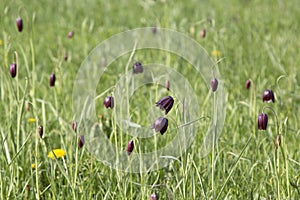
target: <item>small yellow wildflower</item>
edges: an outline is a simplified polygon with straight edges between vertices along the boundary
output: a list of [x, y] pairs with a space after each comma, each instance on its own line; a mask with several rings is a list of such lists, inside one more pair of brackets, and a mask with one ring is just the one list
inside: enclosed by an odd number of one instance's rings
[[1, 38], [0, 41], [0, 47], [3, 43], [3, 40]]
[[49, 152], [48, 155], [49, 158], [54, 159], [56, 156], [56, 158], [60, 158], [66, 155], [66, 152], [62, 149], [54, 149], [54, 150]]
[[212, 56], [216, 57], [220, 57], [222, 53], [220, 52], [222, 51], [215, 50], [214, 49], [211, 53]]
[[34, 169], [35, 169], [35, 164], [31, 164], [31, 168]]
[[35, 123], [36, 121], [36, 119], [34, 118], [29, 118], [28, 121], [30, 123]]

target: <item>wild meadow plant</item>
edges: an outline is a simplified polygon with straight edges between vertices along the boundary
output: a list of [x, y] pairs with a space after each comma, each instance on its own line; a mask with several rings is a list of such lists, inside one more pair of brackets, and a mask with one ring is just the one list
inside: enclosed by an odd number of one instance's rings
[[[299, 60], [296, 47], [300, 45], [297, 36], [299, 12], [296, 1], [283, 2], [247, 2], [247, 6], [238, 1], [227, 4], [220, 2], [183, 2], [155, 1], [135, 2], [128, 13], [128, 2], [111, 3], [103, 2], [61, 2], [60, 6], [50, 2], [41, 10], [40, 3], [9, 1], [5, 0], [1, 3], [0, 62], [1, 133], [0, 176], [0, 199], [152, 199], [272, 199], [299, 199], [300, 194], [299, 127], [299, 86], [297, 64]], [[96, 117], [89, 122], [84, 122], [85, 113], [73, 114], [72, 91], [85, 88], [72, 88], [80, 65], [98, 43], [118, 33], [145, 26], [150, 27], [151, 36], [145, 34], [146, 39], [160, 36], [163, 26], [183, 33], [201, 45], [210, 55], [215, 65], [211, 68], [203, 64], [212, 75], [205, 81], [194, 73], [192, 64], [173, 52], [168, 53], [151, 49], [139, 50], [140, 42], [133, 43], [130, 52], [111, 62], [112, 53], [98, 58], [96, 66], [105, 65], [105, 72], [97, 84], [95, 103]], [[173, 151], [182, 149], [189, 138], [181, 138], [180, 134], [193, 134], [192, 130], [196, 130], [197, 134], [191, 145], [178, 156], [166, 155], [151, 163], [151, 171], [132, 173], [139, 163], [139, 170], [148, 162], [136, 162], [149, 153], [156, 155], [176, 137], [181, 139], [177, 144], [170, 143]], [[186, 94], [184, 90], [178, 90], [178, 83], [184, 86], [189, 84], [194, 90], [198, 100], [191, 103], [199, 106], [197, 119], [189, 122], [186, 104], [192, 97], [188, 95], [181, 99], [179, 92]], [[159, 76], [149, 72], [149, 63], [163, 63], [186, 78], [188, 84], [182, 84], [179, 76], [172, 80], [160, 65]], [[220, 136], [217, 127], [221, 101], [218, 95], [223, 86], [228, 90], [228, 96], [222, 96], [226, 101], [226, 119]], [[211, 126], [213, 131], [206, 144], [212, 149], [203, 157], [201, 146], [205, 139], [204, 132]], [[117, 97], [117, 84], [124, 72], [128, 85], [120, 89]], [[147, 82], [132, 93], [128, 93], [143, 79], [154, 80], [152, 85]], [[114, 153], [125, 158], [114, 164], [109, 158]], [[128, 39], [118, 43], [118, 50], [127, 44]], [[129, 115], [128, 120], [118, 121], [119, 116]], [[93, 144], [100, 143], [101, 147], [91, 151]], [[125, 166], [127, 170], [117, 170], [115, 166]], [[222, 79], [214, 72], [217, 67], [220, 71]], [[93, 141], [90, 132], [95, 133], [97, 141]], [[92, 128], [89, 132], [84, 129], [90, 123]], [[178, 44], [180, 40], [173, 40], [169, 45]], [[90, 75], [97, 75], [100, 71], [90, 71]], [[197, 129], [187, 129], [192, 123]], [[119, 98], [122, 91], [127, 98]], [[98, 159], [106, 154], [106, 160]], [[90, 101], [84, 105], [90, 108]], [[178, 124], [181, 119], [187, 123]], [[112, 143], [114, 151], [109, 151]], [[134, 77], [131, 83], [128, 77]]]

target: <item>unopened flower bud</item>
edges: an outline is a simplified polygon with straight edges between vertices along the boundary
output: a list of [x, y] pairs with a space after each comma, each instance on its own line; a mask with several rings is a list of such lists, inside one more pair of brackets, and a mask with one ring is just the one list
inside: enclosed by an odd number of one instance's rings
[[84, 146], [85, 140], [84, 135], [80, 135], [78, 142], [78, 147], [81, 148]]
[[56, 79], [55, 74], [51, 74], [50, 77], [50, 79], [49, 84], [50, 82], [50, 87], [54, 87], [55, 85], [55, 83]]
[[75, 133], [77, 130], [77, 125], [75, 121], [72, 121], [71, 126], [72, 129]]
[[217, 90], [218, 86], [218, 80], [216, 78], [212, 78], [210, 82], [210, 86], [213, 92], [215, 92]]
[[202, 29], [201, 32], [201, 37], [204, 38], [206, 37], [206, 29]]
[[74, 32], [72, 31], [71, 30], [68, 34], [68, 38], [72, 38], [74, 36]]
[[17, 64], [16, 63], [12, 63], [10, 66], [10, 74], [12, 78], [15, 78], [17, 73]]
[[154, 193], [150, 195], [150, 200], [158, 200], [159, 198], [158, 194], [155, 192]]
[[19, 32], [22, 32], [23, 28], [23, 23], [22, 18], [18, 17], [16, 20], [16, 24]]
[[258, 130], [266, 130], [268, 122], [268, 118], [267, 114], [263, 113], [260, 113], [258, 117]]
[[126, 151], [127, 155], [130, 155], [132, 152], [134, 148], [134, 144], [133, 140], [130, 140], [127, 145]]
[[111, 96], [107, 96], [104, 101], [103, 104], [106, 108], [113, 108], [114, 106], [114, 98]]
[[38, 128], [38, 132], [41, 139], [43, 136], [43, 126], [40, 125]]
[[251, 86], [251, 80], [247, 80], [245, 84], [245, 88], [248, 90]]
[[166, 80], [165, 84], [165, 88], [169, 91], [170, 87], [170, 83], [169, 80]]

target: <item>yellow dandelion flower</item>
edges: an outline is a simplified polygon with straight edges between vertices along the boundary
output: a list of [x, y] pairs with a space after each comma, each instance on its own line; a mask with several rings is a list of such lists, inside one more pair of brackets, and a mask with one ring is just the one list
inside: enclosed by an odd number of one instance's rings
[[56, 156], [56, 158], [60, 158], [66, 155], [66, 152], [62, 149], [55, 149], [53, 150], [48, 153], [48, 157], [52, 159], [54, 159]]
[[31, 164], [31, 168], [34, 169], [35, 169], [35, 164]]
[[211, 53], [212, 56], [216, 57], [220, 57], [222, 53], [220, 52], [222, 51], [215, 50], [214, 49]]
[[35, 123], [36, 121], [36, 119], [34, 118], [29, 118], [28, 121], [30, 123]]
[[3, 43], [3, 40], [1, 38], [0, 41], [0, 47]]

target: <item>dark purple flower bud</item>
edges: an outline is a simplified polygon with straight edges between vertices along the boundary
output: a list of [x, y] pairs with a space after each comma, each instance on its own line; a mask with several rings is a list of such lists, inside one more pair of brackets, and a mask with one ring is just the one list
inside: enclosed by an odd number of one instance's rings
[[51, 74], [50, 77], [50, 82], [49, 80], [50, 86], [51, 87], [55, 86], [55, 82], [56, 80], [55, 74]]
[[30, 111], [30, 103], [27, 99], [25, 102], [25, 107], [27, 112]]
[[201, 32], [201, 37], [204, 38], [206, 37], [206, 29], [202, 29]]
[[135, 62], [133, 65], [133, 73], [136, 74], [144, 72], [143, 71], [143, 67], [141, 63], [139, 62]]
[[64, 60], [67, 61], [68, 59], [68, 53], [65, 53], [64, 56]]
[[168, 119], [163, 117], [159, 117], [159, 119], [158, 117], [152, 125], [152, 129], [156, 129], [155, 130], [157, 133], [158, 131], [163, 135], [166, 131], [168, 127]]
[[15, 78], [17, 73], [17, 64], [16, 63], [12, 63], [10, 66], [10, 74], [12, 78]]
[[158, 194], [155, 192], [154, 193], [150, 195], [150, 200], [158, 200], [159, 198]]
[[258, 130], [266, 130], [268, 122], [268, 118], [267, 114], [263, 113], [260, 113], [258, 117]]
[[68, 38], [72, 38], [74, 36], [74, 32], [72, 31], [71, 30], [68, 34]]
[[80, 135], [78, 142], [78, 147], [81, 148], [84, 146], [85, 140], [84, 135]]
[[248, 90], [251, 86], [251, 80], [247, 80], [245, 84], [245, 88]]
[[40, 125], [38, 128], [38, 132], [41, 139], [43, 136], [43, 126]]
[[267, 102], [268, 103], [272, 101], [274, 104], [275, 101], [274, 94], [272, 90], [265, 90], [263, 94], [263, 102]]
[[169, 80], [166, 80], [165, 84], [165, 88], [169, 91], [170, 87], [170, 83]]
[[127, 155], [130, 155], [132, 152], [134, 148], [134, 144], [133, 140], [130, 140], [127, 145], [126, 151]]
[[77, 125], [75, 121], [72, 121], [71, 126], [72, 129], [75, 133], [77, 130]]
[[157, 28], [158, 27], [154, 26], [152, 28], [152, 33], [155, 34], [156, 34], [157, 30]]
[[113, 108], [114, 106], [114, 98], [111, 96], [107, 96], [104, 101], [103, 104], [106, 108]]
[[212, 78], [210, 82], [210, 86], [213, 92], [215, 92], [217, 90], [218, 86], [218, 80], [216, 78]]
[[23, 23], [22, 18], [18, 17], [16, 20], [16, 24], [19, 32], [22, 32], [23, 28]]
[[281, 141], [281, 136], [279, 133], [275, 139], [274, 144], [276, 148], [277, 150], [280, 145]]
[[161, 99], [157, 102], [156, 101], [156, 106], [159, 106], [160, 109], [165, 111], [165, 114], [167, 114], [171, 109], [173, 105], [174, 101], [174, 100], [171, 96], [167, 96]]

